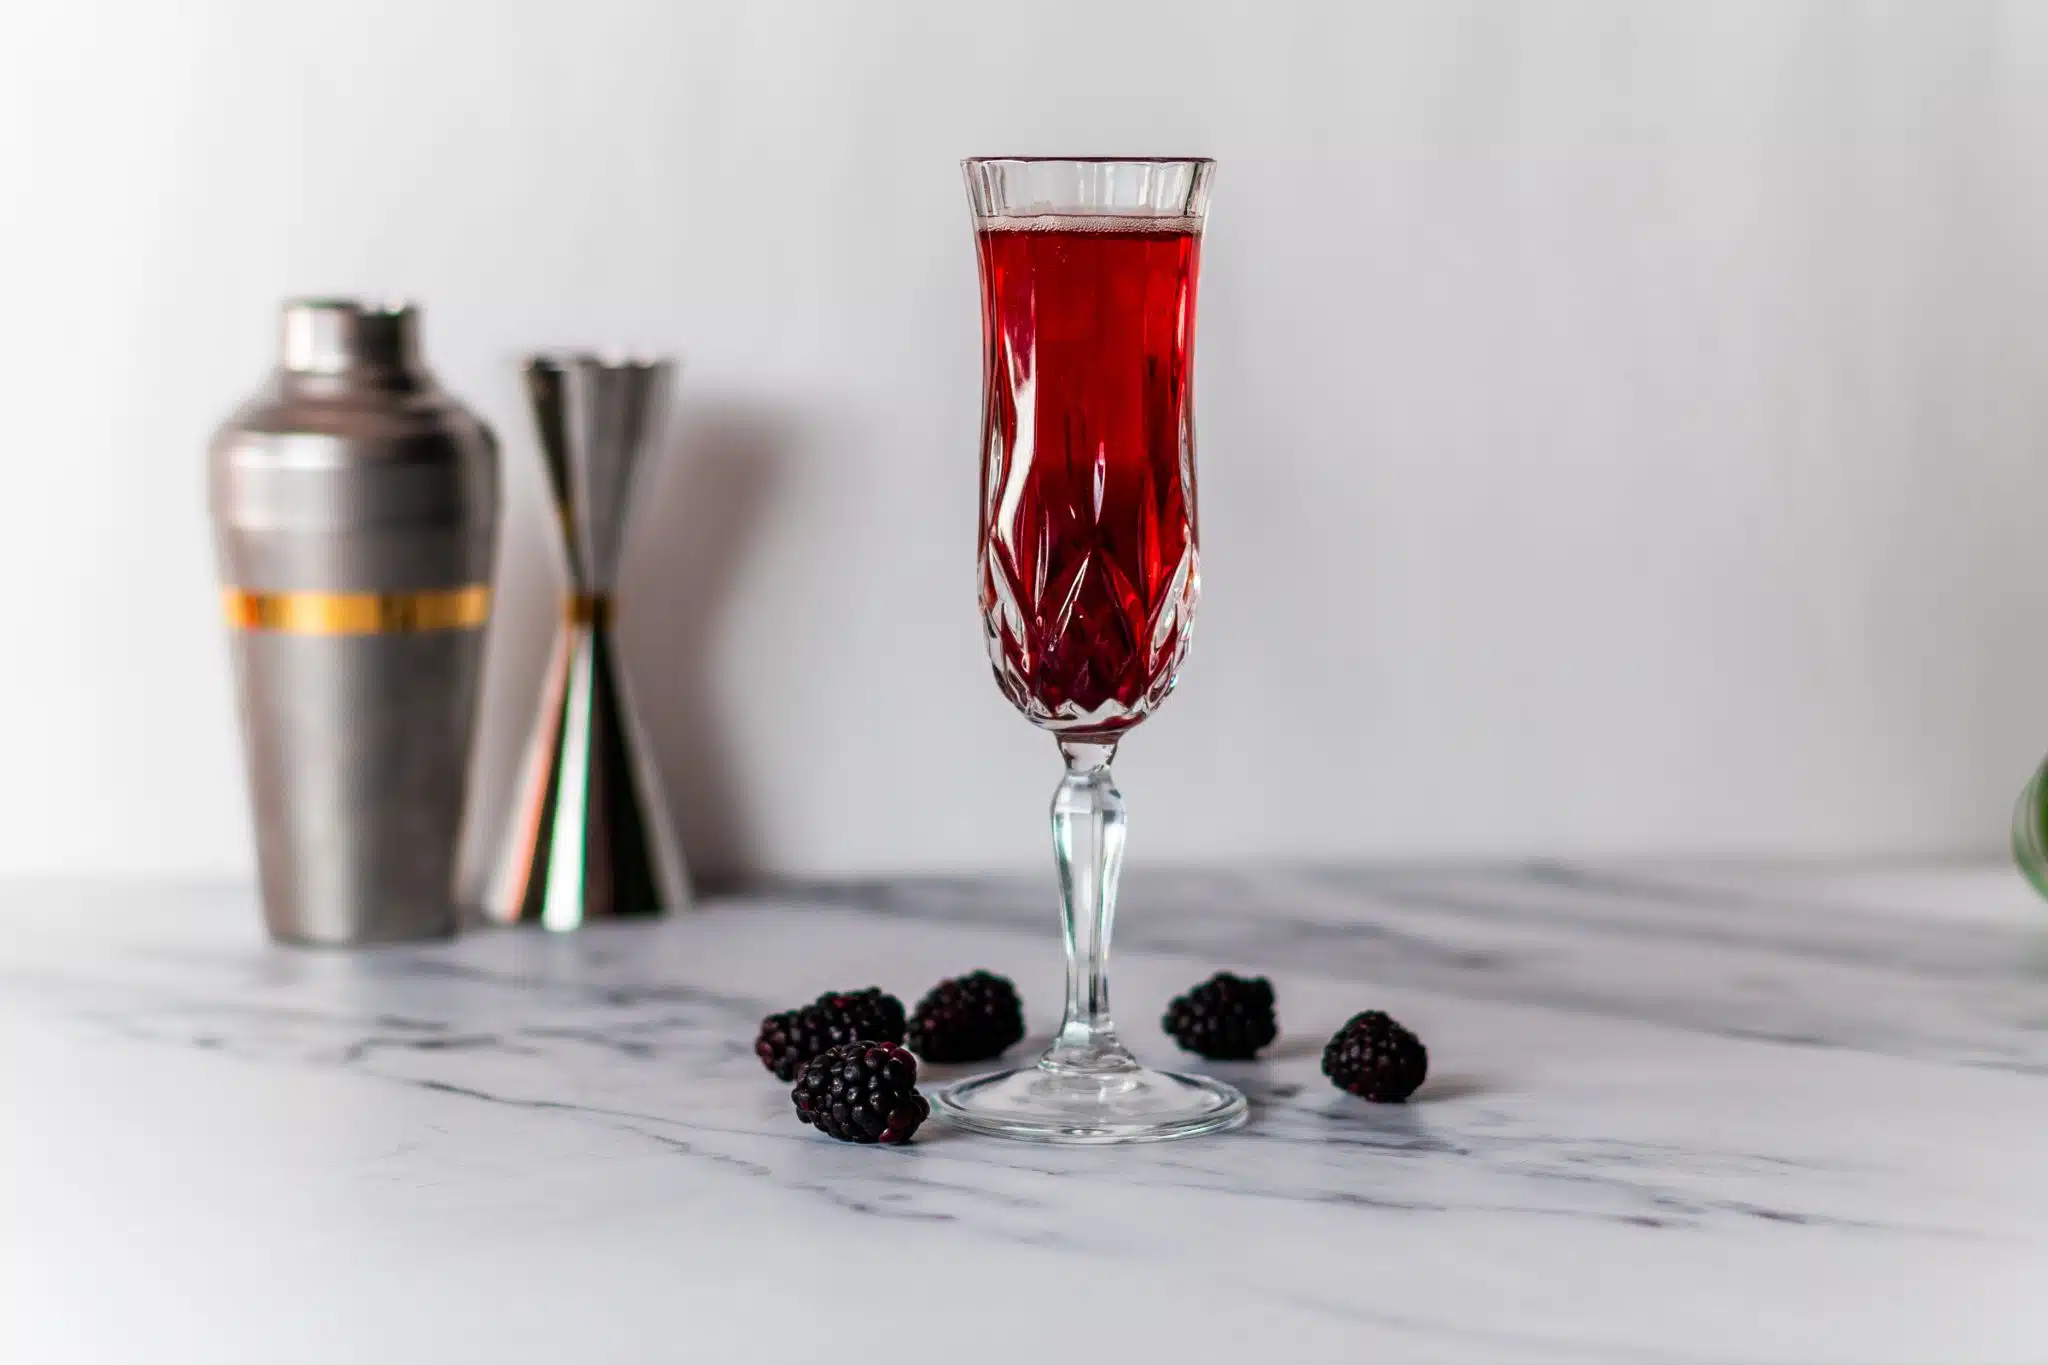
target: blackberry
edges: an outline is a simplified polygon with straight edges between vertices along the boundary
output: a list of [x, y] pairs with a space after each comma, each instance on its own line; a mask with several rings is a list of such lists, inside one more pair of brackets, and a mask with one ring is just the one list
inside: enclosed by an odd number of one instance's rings
[[1355, 1015], [1329, 1041], [1322, 1056], [1322, 1071], [1338, 1088], [1370, 1101], [1388, 1103], [1403, 1102], [1424, 1082], [1428, 1065], [1427, 1050], [1417, 1036], [1382, 1011], [1372, 1010]]
[[805, 1063], [832, 1047], [856, 1041], [901, 1044], [905, 1033], [905, 1014], [901, 1001], [875, 987], [855, 992], [828, 992], [809, 1005], [764, 1017], [754, 1048], [764, 1067], [786, 1082], [795, 1080]]
[[1273, 989], [1266, 977], [1243, 978], [1228, 972], [1220, 972], [1170, 1002], [1160, 1027], [1184, 1049], [1215, 1060], [1248, 1060], [1277, 1036]]
[[856, 1042], [833, 1047], [806, 1063], [790, 1094], [799, 1120], [838, 1140], [859, 1143], [906, 1144], [930, 1112], [929, 1102], [916, 1090], [917, 1062], [901, 1045], [871, 1042]]
[[941, 981], [919, 1002], [908, 1023], [907, 1044], [923, 1061], [936, 1063], [967, 1062], [992, 1059], [1023, 1038], [1025, 1031], [1021, 1002], [1010, 980], [980, 969], [965, 976]]

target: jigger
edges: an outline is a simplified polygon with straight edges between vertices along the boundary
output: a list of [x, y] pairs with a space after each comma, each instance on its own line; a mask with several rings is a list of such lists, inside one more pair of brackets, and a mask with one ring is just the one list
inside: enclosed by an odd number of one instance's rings
[[486, 893], [485, 915], [494, 920], [568, 931], [597, 918], [657, 915], [688, 903], [687, 882], [658, 778], [615, 650], [616, 582], [637, 476], [661, 434], [675, 366], [669, 359], [625, 359], [583, 354], [538, 354], [524, 361], [524, 377], [564, 550], [566, 589], [538, 717], [525, 761], [513, 821]]

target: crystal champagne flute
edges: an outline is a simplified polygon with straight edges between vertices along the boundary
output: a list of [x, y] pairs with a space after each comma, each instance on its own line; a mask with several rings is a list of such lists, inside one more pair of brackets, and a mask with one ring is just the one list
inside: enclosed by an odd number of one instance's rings
[[1068, 961], [1065, 1015], [1058, 1037], [1035, 1066], [961, 1081], [940, 1095], [939, 1112], [958, 1125], [983, 1132], [1038, 1141], [1096, 1143], [1160, 1140], [1232, 1128], [1246, 1117], [1244, 1097], [1216, 1080], [1146, 1069], [1118, 1039], [1110, 1012], [1106, 969], [1125, 830], [1124, 804], [1109, 772], [1119, 739], [1167, 697], [1185, 656], [1200, 588], [1191, 390], [1198, 265], [1213, 163], [1206, 159], [977, 158], [963, 163], [977, 240], [985, 353], [978, 592], [995, 679], [1014, 707], [1055, 738], [1067, 767], [1050, 809]]

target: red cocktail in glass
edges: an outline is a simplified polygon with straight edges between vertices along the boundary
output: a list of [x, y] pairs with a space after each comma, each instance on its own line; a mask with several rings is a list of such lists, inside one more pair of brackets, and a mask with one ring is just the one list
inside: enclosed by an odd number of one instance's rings
[[1010, 701], [1030, 718], [1062, 735], [1108, 740], [1135, 723], [1170, 691], [1186, 647], [1199, 586], [1189, 397], [1200, 237], [1194, 221], [1049, 216], [996, 222], [977, 232], [983, 287], [986, 390], [981, 601], [996, 675]]

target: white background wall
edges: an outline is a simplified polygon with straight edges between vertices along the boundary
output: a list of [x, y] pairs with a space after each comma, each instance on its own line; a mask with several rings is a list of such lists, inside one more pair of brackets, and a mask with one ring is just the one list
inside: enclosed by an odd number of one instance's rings
[[0, 676], [0, 871], [240, 872], [251, 857], [202, 502], [206, 434], [272, 360], [274, 304], [295, 291], [406, 293], [423, 300], [436, 368], [507, 436], [512, 503], [481, 807], [494, 822], [553, 614], [536, 469], [510, 366], [523, 345], [617, 340], [680, 350], [688, 365], [674, 458], [650, 488], [627, 580], [629, 657], [699, 867], [788, 871], [1040, 865], [1054, 754], [998, 697], [981, 654], [971, 588], [978, 366], [972, 254], [955, 159], [975, 152], [1206, 152], [1222, 161], [1206, 257], [1198, 382], [1206, 601], [1183, 690], [1124, 750], [1136, 859], [1469, 853], [1938, 851], [1992, 849], [2048, 725], [2048, 6], [1967, 4], [1007, 3], [673, 3], [668, 0], [197, 0], [10, 4], [0, 39], [0, 383], [13, 641]]

